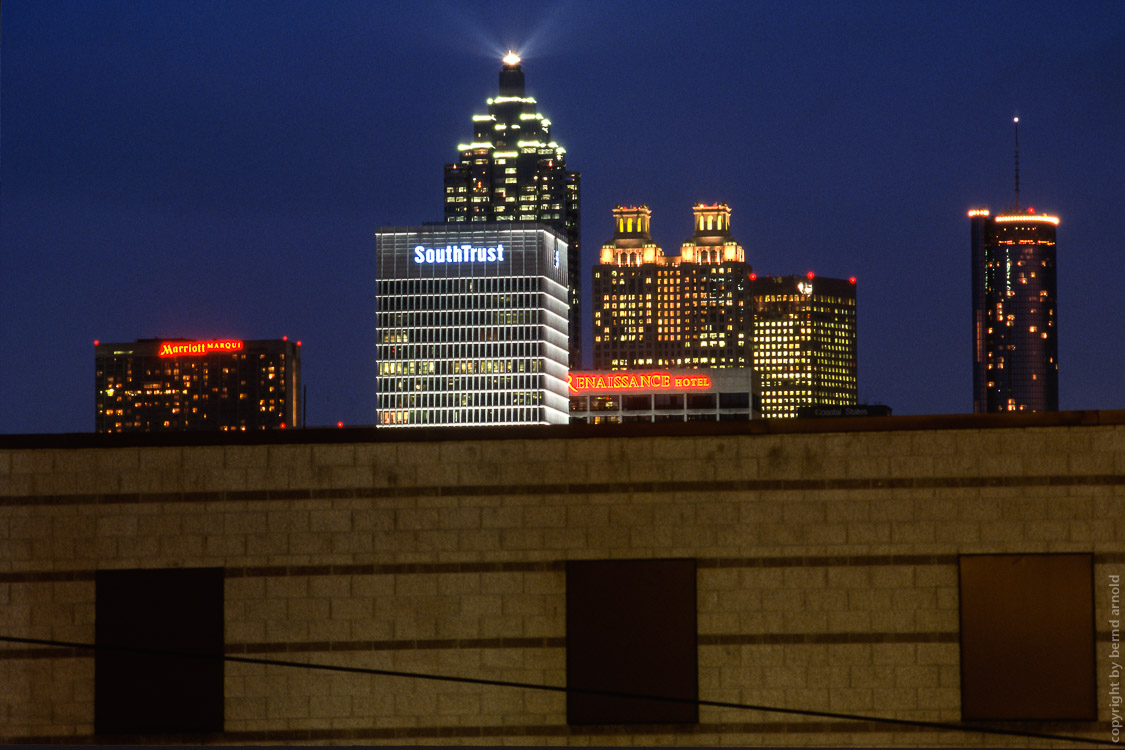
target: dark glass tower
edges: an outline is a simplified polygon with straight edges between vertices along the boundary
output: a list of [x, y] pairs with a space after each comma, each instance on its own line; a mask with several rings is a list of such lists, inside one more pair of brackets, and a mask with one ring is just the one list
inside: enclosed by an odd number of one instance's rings
[[551, 122], [537, 112], [536, 99], [525, 95], [524, 74], [518, 56], [508, 53], [499, 76], [499, 96], [487, 99], [488, 113], [473, 115], [474, 135], [472, 143], [458, 145], [459, 161], [445, 165], [444, 186], [444, 216], [446, 222], [540, 221], [548, 224], [565, 235], [567, 241], [569, 284], [569, 364], [573, 370], [581, 367], [580, 240], [580, 173], [566, 170], [565, 149], [550, 138]]
[[972, 266], [973, 406], [975, 413], [1019, 411], [1056, 411], [1058, 407], [1058, 380], [1056, 238], [1057, 217], [1016, 210], [992, 216], [986, 207], [970, 210]]

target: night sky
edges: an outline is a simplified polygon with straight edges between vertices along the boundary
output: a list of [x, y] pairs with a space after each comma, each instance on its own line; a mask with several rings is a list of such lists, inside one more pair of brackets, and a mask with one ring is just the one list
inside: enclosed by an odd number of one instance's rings
[[759, 275], [857, 276], [860, 402], [887, 403], [899, 414], [971, 412], [969, 245], [968, 207], [1002, 209], [1013, 200], [1013, 115], [1020, 116], [1021, 203], [1062, 217], [1058, 230], [1060, 409], [1125, 409], [1125, 340], [1121, 310], [1125, 267], [1125, 2], [560, 2], [208, 2], [3, 0], [0, 22], [0, 433], [93, 431], [94, 342], [151, 337], [300, 339], [309, 425], [375, 422], [374, 233], [381, 224], [409, 225], [442, 219], [442, 167], [472, 135], [471, 118], [496, 91], [501, 56], [510, 47], [522, 53], [528, 88], [581, 177], [585, 287], [600, 245], [612, 236], [611, 207], [642, 202], [652, 208], [654, 239], [672, 254], [690, 233], [693, 202], [728, 202], [734, 231]]

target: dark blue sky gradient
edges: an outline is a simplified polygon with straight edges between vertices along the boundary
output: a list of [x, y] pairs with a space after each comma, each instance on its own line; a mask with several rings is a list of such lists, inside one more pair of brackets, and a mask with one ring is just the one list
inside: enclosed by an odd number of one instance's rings
[[310, 424], [374, 422], [374, 231], [381, 225], [441, 220], [442, 167], [472, 135], [471, 118], [496, 91], [500, 57], [510, 45], [522, 51], [528, 86], [583, 179], [584, 279], [611, 231], [610, 210], [617, 203], [650, 205], [655, 239], [673, 253], [689, 233], [691, 203], [725, 201], [733, 208], [733, 230], [759, 274], [815, 273], [859, 279], [860, 399], [890, 404], [897, 414], [970, 411], [968, 207], [983, 204], [999, 211], [1012, 199], [1012, 115], [1020, 114], [1022, 203], [1059, 215], [1060, 408], [1125, 408], [1125, 341], [1119, 315], [1125, 266], [1125, 2], [550, 3], [203, 1], [178, 2], [5, 0], [0, 13], [0, 432], [77, 432], [93, 430], [94, 342], [156, 337], [301, 339]]

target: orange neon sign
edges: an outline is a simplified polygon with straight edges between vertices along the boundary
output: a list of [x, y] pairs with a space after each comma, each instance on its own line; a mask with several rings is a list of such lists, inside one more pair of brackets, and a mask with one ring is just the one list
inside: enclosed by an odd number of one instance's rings
[[157, 356], [164, 357], [187, 356], [200, 356], [214, 352], [231, 352], [243, 350], [243, 341], [235, 340], [218, 340], [216, 341], [162, 342]]
[[710, 376], [699, 374], [676, 374], [659, 372], [629, 372], [597, 374], [568, 373], [568, 388], [571, 393], [576, 394], [595, 392], [612, 392], [650, 390], [689, 390], [708, 389], [713, 386]]

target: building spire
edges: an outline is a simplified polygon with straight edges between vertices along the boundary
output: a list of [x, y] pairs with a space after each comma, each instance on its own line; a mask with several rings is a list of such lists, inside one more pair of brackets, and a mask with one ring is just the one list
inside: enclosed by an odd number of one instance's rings
[[1015, 135], [1015, 149], [1014, 153], [1015, 169], [1015, 179], [1014, 183], [1015, 191], [1015, 210], [1018, 214], [1020, 210], [1020, 191], [1019, 168], [1019, 142], [1018, 131], [1019, 117], [1017, 116], [1013, 119]]
[[523, 97], [525, 93], [524, 75], [521, 64], [521, 58], [512, 50], [503, 59], [503, 67], [499, 75], [499, 92], [501, 97]]

